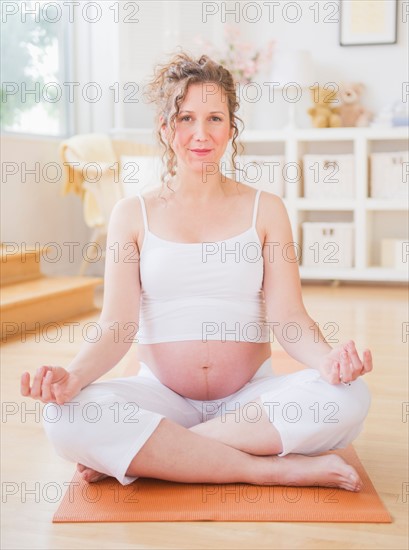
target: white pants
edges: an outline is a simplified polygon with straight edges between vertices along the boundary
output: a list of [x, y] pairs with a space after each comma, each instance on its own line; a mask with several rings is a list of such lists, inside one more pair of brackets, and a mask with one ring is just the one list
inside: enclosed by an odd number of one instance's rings
[[[236, 392], [224, 398], [210, 401], [202, 401], [185, 398], [162, 384], [144, 362], [137, 376], [95, 382], [86, 387], [70, 402], [63, 405], [48, 402], [43, 409], [43, 426], [58, 455], [67, 460], [80, 463], [115, 478], [123, 485], [131, 484], [138, 476], [126, 476], [126, 472], [132, 460], [156, 429], [162, 418], [168, 418], [187, 428], [222, 415], [235, 415], [237, 421], [257, 422], [263, 407], [281, 437], [283, 450], [278, 456], [294, 453], [311, 455], [345, 447], [357, 437], [361, 431], [371, 403], [371, 397], [367, 386], [362, 378], [358, 378], [349, 385], [332, 385], [323, 380], [315, 369], [306, 369], [287, 375], [273, 375], [271, 356], [261, 366], [251, 380]], [[253, 401], [261, 398], [262, 406]]]

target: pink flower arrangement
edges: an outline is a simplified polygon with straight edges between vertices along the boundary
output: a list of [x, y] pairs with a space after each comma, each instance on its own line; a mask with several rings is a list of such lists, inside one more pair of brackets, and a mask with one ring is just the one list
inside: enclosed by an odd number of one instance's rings
[[275, 41], [272, 40], [268, 42], [265, 48], [258, 50], [249, 42], [243, 42], [241, 36], [240, 29], [236, 26], [226, 24], [225, 29], [225, 48], [221, 51], [215, 49], [213, 44], [199, 37], [196, 42], [200, 47], [205, 48], [207, 55], [230, 70], [236, 82], [240, 84], [247, 84], [251, 82], [254, 76], [258, 74], [264, 65], [271, 63]]

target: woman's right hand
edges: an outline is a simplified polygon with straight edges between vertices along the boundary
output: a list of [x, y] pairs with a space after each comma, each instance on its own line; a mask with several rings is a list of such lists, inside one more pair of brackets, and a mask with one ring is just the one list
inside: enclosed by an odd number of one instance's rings
[[30, 389], [30, 373], [24, 372], [21, 377], [21, 395], [35, 399], [39, 399], [44, 403], [54, 402], [60, 405], [68, 402], [80, 392], [82, 388], [81, 382], [77, 374], [68, 371], [62, 367], [58, 366], [54, 367], [48, 366], [43, 366], [38, 368], [34, 376], [32, 385]]

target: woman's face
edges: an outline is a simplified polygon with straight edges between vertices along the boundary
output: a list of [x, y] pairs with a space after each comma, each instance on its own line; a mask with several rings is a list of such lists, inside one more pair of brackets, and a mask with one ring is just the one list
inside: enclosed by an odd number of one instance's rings
[[175, 134], [172, 146], [177, 157], [177, 165], [186, 169], [201, 172], [204, 168], [204, 163], [215, 163], [218, 167], [227, 145], [233, 134], [233, 130], [230, 125], [227, 97], [224, 92], [216, 83], [195, 83], [189, 86], [186, 97], [180, 107], [180, 111], [175, 120]]

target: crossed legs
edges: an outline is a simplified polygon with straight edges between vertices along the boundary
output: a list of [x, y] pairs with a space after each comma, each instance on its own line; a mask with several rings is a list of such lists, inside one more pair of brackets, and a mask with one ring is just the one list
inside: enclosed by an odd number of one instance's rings
[[[310, 486], [315, 485], [337, 487], [352, 491], [360, 491], [362, 483], [355, 469], [337, 455], [327, 455], [314, 457], [297, 454], [289, 454], [283, 457], [271, 456], [280, 452], [282, 448], [280, 436], [265, 414], [258, 422], [254, 424], [243, 421], [237, 423], [233, 420], [224, 422], [218, 417], [187, 429], [165, 417], [131, 462], [126, 473], [130, 476], [149, 477], [187, 483], [222, 483], [243, 482], [253, 484]], [[78, 469], [83, 472], [83, 477], [88, 481], [96, 481], [106, 476], [78, 464]]]

